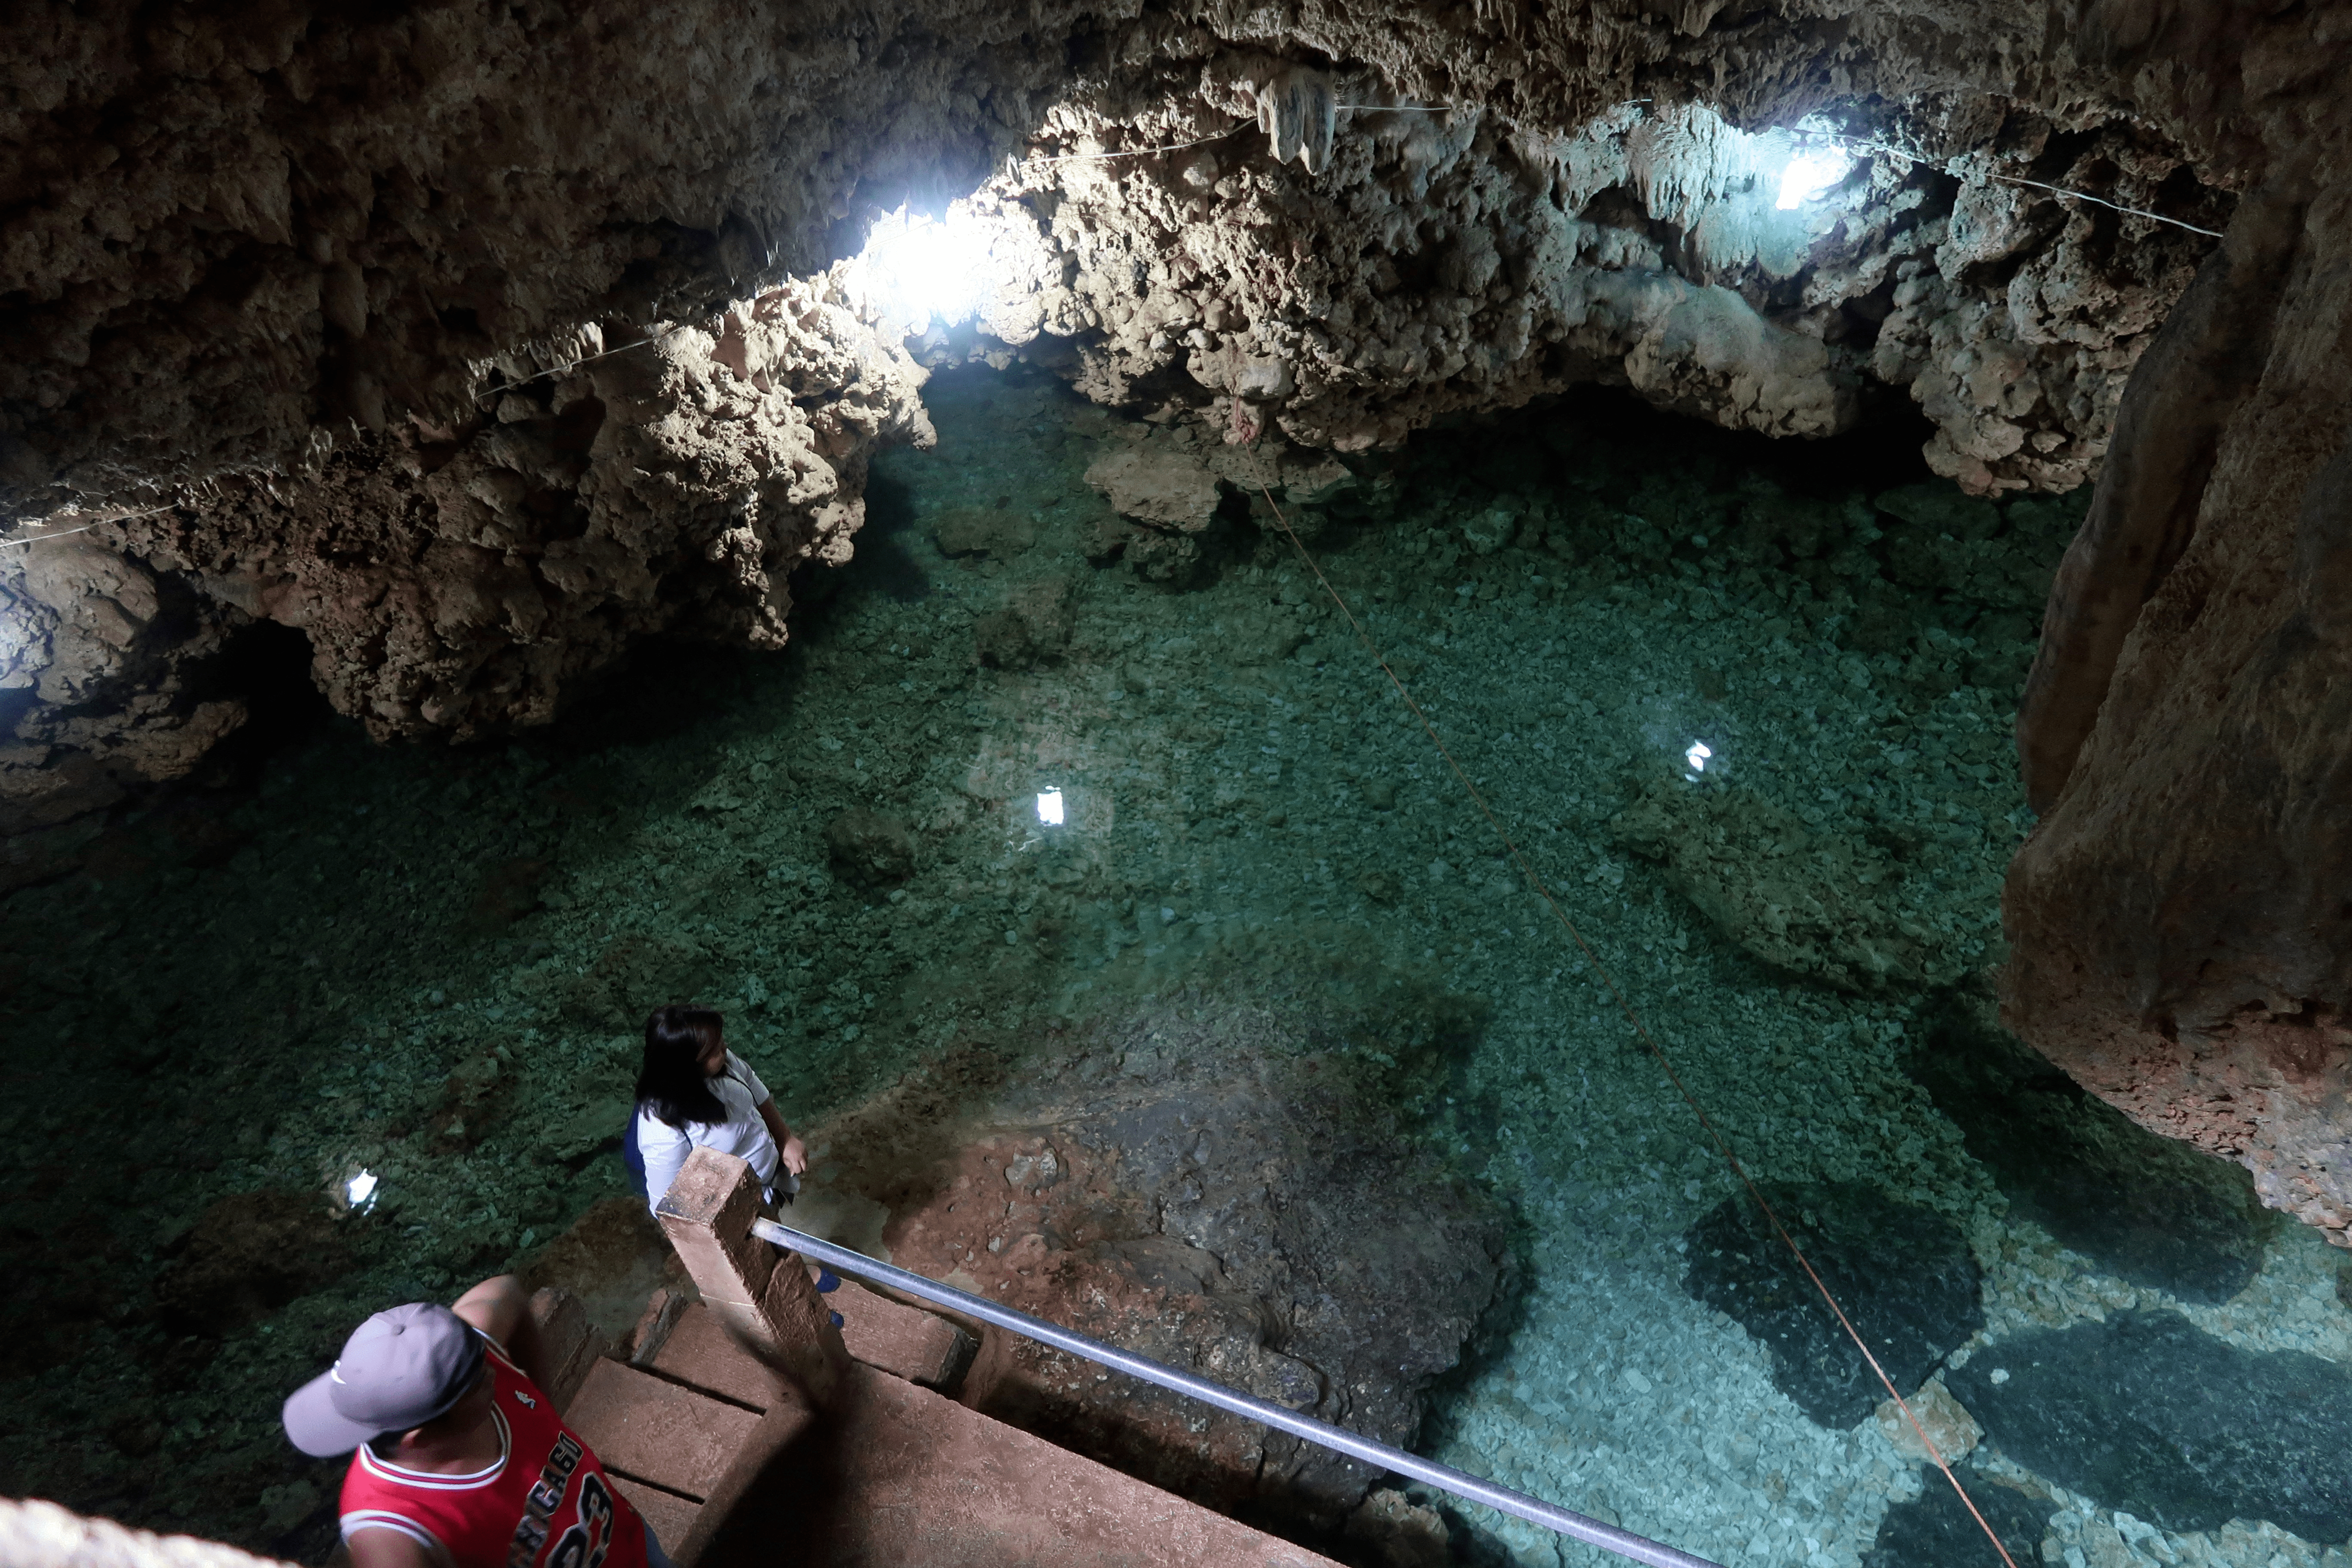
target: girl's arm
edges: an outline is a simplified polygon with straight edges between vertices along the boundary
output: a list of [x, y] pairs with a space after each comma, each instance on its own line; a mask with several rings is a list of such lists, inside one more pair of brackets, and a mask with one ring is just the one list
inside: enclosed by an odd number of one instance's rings
[[692, 1142], [685, 1134], [641, 1111], [632, 1127], [632, 1134], [637, 1137], [645, 1168], [649, 1212], [656, 1207], [691, 1152]]
[[805, 1146], [782, 1120], [771, 1097], [761, 1100], [757, 1109], [777, 1147], [782, 1167], [795, 1176], [805, 1175], [807, 1165]]

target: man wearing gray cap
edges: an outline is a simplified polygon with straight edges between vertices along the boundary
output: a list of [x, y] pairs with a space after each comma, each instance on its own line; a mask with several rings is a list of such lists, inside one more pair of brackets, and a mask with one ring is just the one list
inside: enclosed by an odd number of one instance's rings
[[316, 1458], [354, 1452], [340, 1500], [341, 1531], [355, 1568], [670, 1568], [659, 1542], [525, 1368], [538, 1366], [537, 1331], [520, 1280], [505, 1275], [478, 1284], [450, 1307], [416, 1302], [375, 1314], [352, 1333], [334, 1366], [286, 1400], [282, 1422], [295, 1446]]

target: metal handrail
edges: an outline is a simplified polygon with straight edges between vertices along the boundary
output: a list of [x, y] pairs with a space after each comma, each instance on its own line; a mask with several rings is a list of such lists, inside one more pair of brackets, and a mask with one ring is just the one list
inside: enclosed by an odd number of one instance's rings
[[810, 1257], [845, 1275], [913, 1295], [1328, 1448], [1523, 1520], [1652, 1568], [1720, 1568], [1716, 1563], [1595, 1520], [1134, 1353], [769, 1220], [754, 1219], [751, 1233], [784, 1249]]

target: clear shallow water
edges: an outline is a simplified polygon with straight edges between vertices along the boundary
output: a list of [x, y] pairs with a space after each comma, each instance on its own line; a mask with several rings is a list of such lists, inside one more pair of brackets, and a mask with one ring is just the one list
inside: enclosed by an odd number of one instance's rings
[[[1727, 1171], [1401, 705], [1312, 591], [1286, 546], [1235, 506], [1181, 587], [1099, 558], [1108, 512], [1080, 476], [1139, 430], [1017, 377], [949, 377], [930, 389], [940, 449], [885, 458], [854, 567], [810, 584], [795, 651], [779, 659], [656, 651], [554, 733], [470, 753], [373, 750], [335, 726], [269, 760], [257, 788], [195, 796], [113, 834], [94, 873], [6, 900], [10, 1247], [44, 1281], [11, 1301], [0, 1470], [82, 1508], [265, 1545], [315, 1548], [333, 1477], [285, 1453], [275, 1403], [374, 1306], [460, 1284], [541, 1246], [622, 1179], [605, 1153], [635, 1058], [629, 1023], [652, 1000], [692, 994], [719, 1005], [795, 1124], [822, 1120], [974, 1031], [1049, 1057], [1055, 1032], [1142, 1001], [1278, 988], [1352, 1016], [1401, 1005], [1457, 1045], [1405, 1089], [1428, 1140], [1511, 1202], [1524, 1224], [1526, 1299], [1503, 1350], [1446, 1393], [1423, 1437], [1433, 1455], [1731, 1564], [1858, 1563], [1921, 1479], [1870, 1417], [1823, 1426], [1783, 1390], [1756, 1335], [1691, 1293], [1692, 1230], [1734, 1191]], [[1759, 1180], [1860, 1186], [1941, 1221], [1980, 1276], [1979, 1311], [1949, 1375], [2028, 1332], [2175, 1309], [2221, 1344], [2352, 1363], [2334, 1256], [2308, 1232], [2250, 1226], [2243, 1288], [2193, 1300], [2062, 1244], [2063, 1197], [2039, 1222], [1921, 1079], [1998, 957], [1998, 879], [2027, 822], [2011, 777], [2008, 727], [2039, 589], [2076, 515], [2063, 502], [1971, 510], [1947, 492], [1893, 503], [1958, 531], [1905, 521], [1865, 499], [1908, 478], [1854, 446], [1778, 451], [1593, 402], [1433, 437], [1301, 524], [1443, 734]], [[2318, 1563], [2322, 1549], [2252, 1521], [2163, 1531], [2001, 1449], [1979, 1468], [2050, 1516], [2031, 1548], [2066, 1563]], [[337, 1191], [362, 1169], [383, 1183], [369, 1211], [326, 1226], [287, 1219], [284, 1279], [241, 1304], [190, 1284], [191, 1226], [227, 1194]], [[826, 826], [861, 808], [900, 823], [913, 874], [864, 887], [837, 869]], [[1526, 1563], [1597, 1561], [1486, 1515], [1464, 1521]], [[141, 1127], [137, 1153], [85, 1135], [93, 1095]], [[852, 858], [896, 854], [893, 830], [865, 828]]]

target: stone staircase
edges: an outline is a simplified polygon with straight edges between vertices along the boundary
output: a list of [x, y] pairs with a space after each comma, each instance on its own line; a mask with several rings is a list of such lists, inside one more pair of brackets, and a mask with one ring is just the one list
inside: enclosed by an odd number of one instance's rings
[[787, 1564], [823, 1568], [971, 1568], [1001, 1563], [1033, 1568], [1335, 1568], [1329, 1561], [966, 1408], [949, 1396], [973, 1352], [972, 1339], [949, 1321], [833, 1278], [751, 1236], [758, 1187], [743, 1162], [698, 1149], [660, 1205], [660, 1217], [701, 1299], [657, 1290], [629, 1340], [609, 1350], [597, 1344], [584, 1311], [560, 1292], [542, 1292], [535, 1306], [557, 1403], [657, 1532], [678, 1568]]

